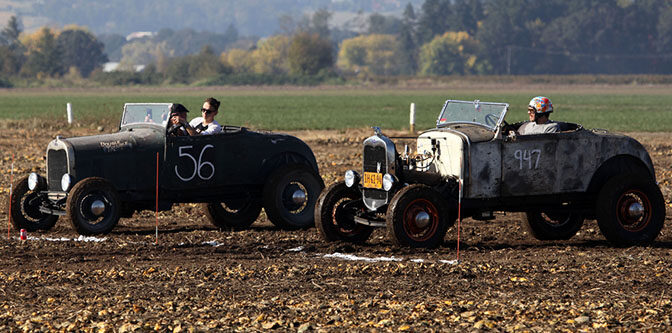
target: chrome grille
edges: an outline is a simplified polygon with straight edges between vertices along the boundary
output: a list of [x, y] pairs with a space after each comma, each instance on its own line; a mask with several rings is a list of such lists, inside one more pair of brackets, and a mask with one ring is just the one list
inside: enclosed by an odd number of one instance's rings
[[67, 155], [65, 150], [54, 150], [52, 149], [47, 152], [47, 171], [48, 189], [51, 191], [61, 191], [61, 179], [63, 175], [68, 172], [68, 166]]

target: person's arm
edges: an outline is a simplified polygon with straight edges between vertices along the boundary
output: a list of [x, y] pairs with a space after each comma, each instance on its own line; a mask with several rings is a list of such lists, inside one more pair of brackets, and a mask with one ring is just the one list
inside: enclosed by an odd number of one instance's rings
[[180, 119], [180, 123], [182, 124], [189, 135], [192, 136], [199, 135], [199, 134], [190, 124], [190, 123], [183, 119]]

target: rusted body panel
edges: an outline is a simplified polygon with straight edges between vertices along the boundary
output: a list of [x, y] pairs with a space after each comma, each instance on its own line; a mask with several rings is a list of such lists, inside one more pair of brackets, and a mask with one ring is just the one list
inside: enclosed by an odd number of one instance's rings
[[597, 169], [606, 161], [613, 157], [620, 155], [629, 155], [643, 162], [653, 174], [653, 167], [649, 155], [639, 142], [627, 136], [605, 133], [598, 133], [587, 130], [579, 130], [574, 132], [523, 136], [517, 136], [515, 140], [501, 141], [502, 149], [502, 176], [501, 197], [508, 197], [581, 192], [586, 191]]
[[605, 132], [580, 129], [576, 131], [535, 135], [519, 136], [512, 138], [495, 137], [494, 133], [472, 126], [462, 126], [425, 131], [417, 139], [418, 154], [430, 153], [435, 157], [425, 170], [438, 173], [445, 177], [455, 177], [463, 180], [463, 198], [484, 199], [585, 192], [598, 168], [609, 159], [621, 155], [627, 155], [642, 161], [653, 175], [653, 166], [649, 155], [640, 143], [627, 136]]

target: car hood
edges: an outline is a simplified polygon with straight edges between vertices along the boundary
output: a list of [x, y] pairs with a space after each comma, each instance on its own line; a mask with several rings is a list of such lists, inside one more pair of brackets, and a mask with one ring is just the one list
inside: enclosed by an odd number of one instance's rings
[[136, 129], [124, 131], [116, 133], [60, 139], [73, 147], [76, 153], [87, 151], [85, 152], [112, 153], [134, 151], [141, 147], [148, 147], [162, 144], [162, 137], [160, 132], [149, 128], [136, 128]]

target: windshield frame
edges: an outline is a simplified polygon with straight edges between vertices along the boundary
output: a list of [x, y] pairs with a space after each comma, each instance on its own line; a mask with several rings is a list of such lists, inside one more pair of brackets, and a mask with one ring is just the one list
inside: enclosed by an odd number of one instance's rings
[[[158, 126], [162, 128], [165, 128], [169, 119], [170, 113], [173, 103], [124, 103], [123, 113], [120, 122], [120, 129], [126, 127], [131, 126], [135, 126], [141, 124], [143, 125]], [[166, 108], [168, 112], [168, 117], [165, 122], [140, 122], [134, 121], [136, 122], [125, 123], [125, 121], [129, 117], [129, 113], [128, 106], [142, 106], [153, 107], [160, 106]]]
[[[450, 125], [461, 124], [467, 124], [476, 125], [487, 129], [493, 132], [496, 132], [503, 122], [506, 115], [509, 109], [509, 103], [487, 102], [483, 102], [479, 100], [470, 101], [460, 100], [454, 100], [450, 99], [445, 102], [437, 119], [436, 126], [438, 128], [449, 127]], [[497, 120], [494, 126], [475, 121], [468, 121], [464, 120], [454, 121], [441, 121], [445, 117], [443, 117], [446, 110], [451, 103], [468, 104], [473, 105], [475, 109], [477, 105], [485, 105], [500, 106], [504, 108], [497, 118]]]

